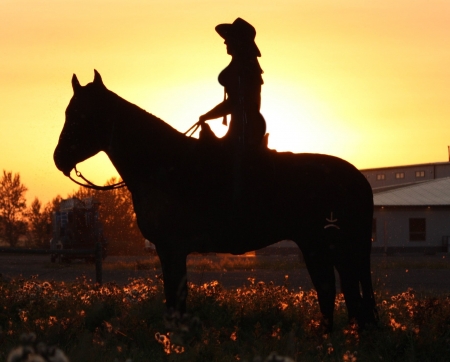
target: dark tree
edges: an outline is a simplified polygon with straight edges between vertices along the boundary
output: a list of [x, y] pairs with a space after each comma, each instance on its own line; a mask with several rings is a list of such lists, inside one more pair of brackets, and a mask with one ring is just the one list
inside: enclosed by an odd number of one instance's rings
[[50, 232], [51, 217], [53, 209], [53, 205], [49, 202], [43, 208], [41, 201], [37, 198], [35, 198], [27, 212], [29, 227], [29, 238], [33, 245], [38, 248], [49, 248]]
[[[133, 207], [131, 194], [126, 187], [104, 192], [100, 191], [103, 197], [101, 200], [103, 212], [102, 214], [102, 221], [104, 224], [105, 235], [109, 242], [109, 250], [111, 254], [133, 254], [142, 252], [144, 245], [144, 239], [137, 225], [136, 218]], [[118, 181], [113, 177], [105, 185], [112, 185]]]
[[0, 237], [12, 247], [17, 246], [20, 236], [26, 234], [27, 226], [25, 222], [26, 210], [26, 204], [25, 193], [27, 189], [21, 182], [19, 173], [13, 175], [12, 172], [7, 172], [3, 169], [3, 175], [0, 181], [0, 220], [1, 224], [0, 229]]
[[60, 195], [58, 195], [50, 201], [50, 204], [51, 212], [55, 211], [59, 211], [59, 209], [62, 198]]
[[[95, 197], [100, 203], [100, 219], [104, 227], [104, 233], [108, 241], [108, 254], [116, 255], [119, 254], [133, 254], [141, 252], [144, 247], [144, 239], [138, 228], [132, 202], [131, 195], [127, 188], [123, 188], [106, 191], [98, 191], [80, 187], [78, 191], [68, 197], [75, 197], [82, 199], [86, 197]], [[105, 185], [111, 185], [117, 182], [116, 178], [112, 177]]]

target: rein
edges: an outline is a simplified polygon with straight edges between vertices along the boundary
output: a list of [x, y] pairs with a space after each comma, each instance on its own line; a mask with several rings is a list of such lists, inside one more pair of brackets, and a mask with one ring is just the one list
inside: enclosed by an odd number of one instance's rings
[[[185, 132], [184, 131], [184, 135], [187, 135], [188, 137], [192, 137], [192, 136], [197, 130], [201, 125], [203, 123], [200, 121], [198, 121]], [[192, 131], [188, 136], [188, 134], [192, 129]]]
[[104, 191], [118, 189], [126, 186], [125, 182], [123, 181], [113, 184], [114, 185], [100, 186], [96, 185], [84, 177], [81, 172], [77, 171], [76, 166], [74, 168], [77, 177], [78, 177], [85, 181], [86, 183], [84, 184], [74, 179], [69, 175], [68, 177], [75, 183], [81, 186], [91, 189]]

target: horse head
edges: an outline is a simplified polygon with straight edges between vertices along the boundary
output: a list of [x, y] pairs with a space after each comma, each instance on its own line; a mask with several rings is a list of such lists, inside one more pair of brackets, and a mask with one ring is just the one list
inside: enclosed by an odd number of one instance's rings
[[85, 86], [81, 86], [75, 74], [72, 76], [72, 85], [74, 93], [65, 113], [65, 123], [59, 138], [58, 144], [54, 152], [54, 161], [58, 169], [68, 176], [76, 164], [85, 160], [104, 150], [108, 147], [108, 136], [111, 132], [112, 123], [108, 114], [111, 110], [106, 105], [109, 93], [103, 82], [99, 73], [95, 71], [94, 81]]

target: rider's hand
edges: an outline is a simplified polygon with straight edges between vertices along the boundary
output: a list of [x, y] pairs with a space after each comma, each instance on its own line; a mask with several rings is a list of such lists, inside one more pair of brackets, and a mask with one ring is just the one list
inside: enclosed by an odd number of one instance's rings
[[206, 119], [205, 115], [201, 115], [199, 118], [199, 123], [203, 124], [206, 120], [207, 122], [207, 117]]

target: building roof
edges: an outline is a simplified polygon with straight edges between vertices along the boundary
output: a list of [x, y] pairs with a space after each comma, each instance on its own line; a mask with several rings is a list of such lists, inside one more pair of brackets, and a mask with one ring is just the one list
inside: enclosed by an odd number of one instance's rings
[[404, 187], [413, 185], [417, 185], [424, 182], [428, 182], [431, 180], [423, 180], [425, 181], [410, 182], [406, 183], [394, 184], [386, 185], [388, 186], [374, 187], [372, 188], [373, 194], [389, 191], [400, 188], [404, 188]]
[[450, 206], [450, 177], [445, 178], [441, 178], [423, 182], [416, 184], [378, 193], [374, 194], [374, 202], [375, 206]]
[[450, 158], [449, 161], [443, 162], [422, 163], [418, 164], [400, 165], [396, 166], [378, 167], [376, 168], [360, 169], [361, 172], [379, 171], [392, 169], [409, 168], [423, 167], [432, 166], [442, 166], [440, 165], [449, 166], [450, 164]]

